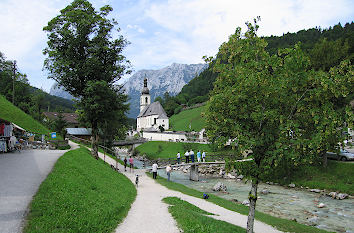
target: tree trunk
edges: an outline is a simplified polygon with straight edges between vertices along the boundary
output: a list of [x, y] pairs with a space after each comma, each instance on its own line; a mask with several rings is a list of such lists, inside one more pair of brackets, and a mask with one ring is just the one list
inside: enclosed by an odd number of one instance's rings
[[96, 124], [93, 123], [92, 126], [92, 138], [91, 145], [92, 149], [91, 153], [94, 158], [98, 159], [98, 130]]
[[326, 168], [328, 163], [328, 160], [327, 155], [325, 152], [323, 155], [323, 167]]
[[250, 202], [249, 207], [249, 211], [247, 225], [247, 233], [253, 233], [254, 221], [255, 216], [255, 212], [257, 197], [258, 180], [258, 178], [254, 178], [256, 179], [252, 180], [252, 185], [251, 190], [249, 193], [249, 200]]

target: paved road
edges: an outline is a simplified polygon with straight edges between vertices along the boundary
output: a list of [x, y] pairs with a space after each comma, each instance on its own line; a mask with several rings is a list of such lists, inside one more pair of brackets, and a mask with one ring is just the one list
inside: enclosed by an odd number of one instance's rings
[[46, 177], [59, 157], [67, 151], [60, 150], [25, 150], [21, 152], [0, 154], [0, 232], [12, 233], [16, 233], [21, 231], [23, 219], [29, 204], [33, 196], [37, 191], [41, 183]]

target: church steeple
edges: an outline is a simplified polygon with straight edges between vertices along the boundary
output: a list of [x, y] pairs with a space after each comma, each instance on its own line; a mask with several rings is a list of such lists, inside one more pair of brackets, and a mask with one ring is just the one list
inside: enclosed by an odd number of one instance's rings
[[144, 86], [142, 90], [141, 94], [149, 94], [149, 90], [147, 86], [147, 79], [145, 74], [144, 82]]
[[140, 113], [146, 106], [150, 105], [151, 100], [150, 97], [151, 99], [149, 92], [149, 90], [147, 86], [147, 79], [145, 74], [144, 82], [144, 86], [141, 93], [140, 102]]

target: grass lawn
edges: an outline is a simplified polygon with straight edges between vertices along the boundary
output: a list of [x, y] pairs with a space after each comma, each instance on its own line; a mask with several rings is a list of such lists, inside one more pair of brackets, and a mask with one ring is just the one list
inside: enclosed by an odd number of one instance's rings
[[220, 220], [217, 220], [209, 217], [206, 215], [213, 215], [191, 204], [176, 197], [167, 197], [162, 200], [169, 205], [169, 211], [177, 222], [178, 227], [186, 233], [213, 233], [217, 232], [221, 233], [225, 232], [226, 233], [232, 232], [239, 233], [244, 233], [245, 229]]
[[121, 174], [113, 171], [108, 165], [94, 159], [86, 148], [82, 148], [66, 152], [57, 162], [52, 171], [41, 185], [31, 204], [24, 231], [26, 232], [112, 232], [127, 214], [136, 196], [136, 190], [134, 186], [128, 178]]
[[[205, 127], [205, 120], [202, 116], [202, 112], [206, 111], [205, 110], [205, 106], [203, 106], [196, 108], [182, 111], [176, 115], [173, 115], [170, 119], [170, 129], [174, 130], [175, 131], [189, 131], [193, 130], [195, 131], [199, 131]], [[189, 125], [191, 125], [191, 128], [189, 128]]]
[[37, 121], [18, 108], [8, 101], [1, 94], [0, 96], [0, 118], [14, 123], [19, 126], [23, 128], [29, 132], [40, 134], [45, 134], [43, 135], [49, 136], [50, 130], [49, 130]]
[[143, 144], [137, 147], [136, 150], [141, 154], [146, 154], [148, 159], [167, 158], [171, 158], [176, 159], [176, 156], [179, 151], [181, 153], [181, 157], [184, 157], [184, 154], [187, 149], [185, 148], [187, 147], [191, 147], [194, 151], [196, 156], [197, 151], [200, 150], [211, 151], [210, 146], [206, 144], [192, 143], [173, 142], [155, 141], [150, 141], [148, 142]]
[[[305, 225], [289, 220], [279, 218], [263, 213], [256, 211], [255, 218], [258, 220], [275, 227], [279, 230], [287, 232], [296, 232], [303, 233], [328, 232], [323, 230]], [[243, 205], [232, 202], [214, 195], [209, 194], [209, 201], [224, 208], [246, 215], [248, 215], [248, 207]], [[178, 183], [173, 182], [169, 182], [165, 179], [159, 176], [158, 176], [156, 180], [157, 182], [166, 187], [173, 190], [179, 191], [185, 194], [199, 198], [202, 198], [203, 194], [202, 192], [195, 190]], [[153, 174], [147, 173], [151, 178]]]
[[354, 195], [354, 163], [334, 161], [335, 160], [328, 160], [328, 165], [326, 169], [321, 166], [311, 166], [303, 167], [299, 170], [295, 172], [291, 181], [298, 186], [300, 186], [323, 189], [334, 191], [344, 192], [349, 194]]

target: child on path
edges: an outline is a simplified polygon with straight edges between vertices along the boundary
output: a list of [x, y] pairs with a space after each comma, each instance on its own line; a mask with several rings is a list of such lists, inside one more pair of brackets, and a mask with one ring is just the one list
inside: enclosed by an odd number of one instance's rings
[[154, 164], [152, 166], [153, 179], [156, 179], [157, 177], [157, 170], [158, 166], [156, 162], [154, 162]]
[[197, 161], [200, 162], [201, 162], [201, 154], [200, 150], [198, 150], [197, 155]]
[[130, 172], [132, 172], [133, 171], [134, 173], [134, 162], [133, 158], [130, 156], [129, 160], [130, 166]]
[[172, 169], [170, 164], [166, 166], [166, 174], [167, 172], [168, 181], [170, 181], [170, 176]]
[[124, 167], [126, 173], [127, 162], [127, 158], [125, 156], [124, 161]]

